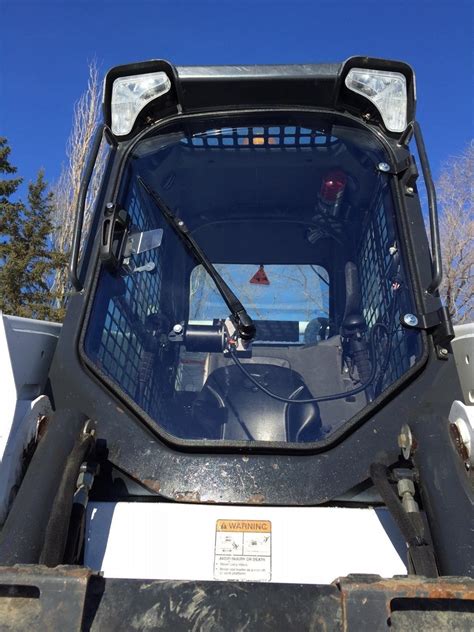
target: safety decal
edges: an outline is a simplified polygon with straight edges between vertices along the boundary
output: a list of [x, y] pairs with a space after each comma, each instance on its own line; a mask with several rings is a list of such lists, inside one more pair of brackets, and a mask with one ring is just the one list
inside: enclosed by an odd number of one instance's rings
[[222, 519], [217, 521], [216, 526], [214, 566], [214, 579], [219, 580], [258, 581], [271, 581], [271, 522], [264, 520], [226, 520]]
[[257, 271], [252, 277], [250, 280], [251, 285], [252, 284], [263, 285], [267, 285], [271, 284], [266, 273], [263, 265], [260, 265], [258, 270]]

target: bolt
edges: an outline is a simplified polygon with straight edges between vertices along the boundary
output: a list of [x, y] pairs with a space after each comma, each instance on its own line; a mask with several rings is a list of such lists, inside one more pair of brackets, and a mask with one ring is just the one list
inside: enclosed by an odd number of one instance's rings
[[90, 435], [94, 436], [95, 434], [95, 430], [93, 426], [92, 422], [90, 419], [86, 421], [82, 432], [84, 437], [85, 436]]
[[418, 324], [418, 319], [414, 314], [408, 313], [403, 316], [403, 322], [408, 326], [412, 327], [416, 327]]
[[406, 423], [401, 428], [400, 433], [398, 436], [398, 444], [402, 451], [404, 458], [408, 460], [411, 454], [413, 446], [413, 440], [410, 428]]
[[178, 226], [183, 226], [184, 224], [185, 223], [181, 220], [178, 221]]
[[183, 331], [183, 327], [182, 324], [178, 323], [173, 326], [173, 331], [176, 335], [180, 335]]
[[440, 355], [445, 356], [449, 355], [448, 354], [448, 350], [445, 348], [440, 348], [439, 351]]
[[404, 448], [408, 447], [409, 443], [409, 438], [408, 436], [404, 434], [400, 434], [399, 437], [398, 443], [400, 448]]
[[384, 162], [380, 162], [378, 165], [378, 169], [383, 172], [389, 172], [390, 170], [390, 166], [388, 163]]
[[409, 195], [413, 195], [414, 191], [414, 188], [410, 186], [406, 187], [406, 193]]

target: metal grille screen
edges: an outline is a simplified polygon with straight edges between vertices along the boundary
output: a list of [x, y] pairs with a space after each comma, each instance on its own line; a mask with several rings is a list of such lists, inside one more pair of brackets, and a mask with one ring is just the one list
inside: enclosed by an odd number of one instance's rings
[[[97, 360], [104, 372], [115, 381], [146, 411], [152, 416], [158, 415], [160, 406], [160, 372], [153, 370], [153, 360], [156, 355], [147, 345], [149, 324], [147, 318], [159, 312], [162, 280], [162, 271], [159, 260], [162, 251], [158, 248], [134, 257], [137, 268], [153, 261], [155, 267], [152, 272], [140, 272], [124, 276], [125, 291], [122, 295], [109, 298], [104, 326], [97, 354]], [[148, 230], [155, 227], [150, 220], [150, 216], [143, 207], [136, 189], [134, 187], [127, 206], [133, 225], [141, 230]]]
[[263, 127], [244, 127], [221, 129], [214, 135], [208, 133], [195, 135], [181, 139], [181, 143], [195, 150], [217, 148], [215, 149], [243, 150], [264, 148], [281, 149], [299, 149], [320, 147], [325, 148], [334, 146], [339, 143], [339, 139], [323, 131], [297, 126], [267, 126]]
[[[400, 320], [405, 288], [397, 289], [400, 293], [393, 316], [393, 321], [389, 322], [392, 318], [394, 295], [392, 288], [393, 276], [393, 262], [389, 249], [394, 243], [394, 231], [388, 224], [387, 214], [381, 202], [376, 212], [370, 215], [363, 231], [358, 250], [358, 266], [362, 298], [362, 309], [369, 330], [377, 322], [384, 324], [392, 335], [392, 343], [389, 362], [382, 384], [383, 388], [398, 379], [409, 368], [411, 361], [409, 347], [412, 341], [412, 337], [409, 332], [401, 327]], [[387, 349], [379, 348], [379, 352], [383, 355], [387, 353]]]

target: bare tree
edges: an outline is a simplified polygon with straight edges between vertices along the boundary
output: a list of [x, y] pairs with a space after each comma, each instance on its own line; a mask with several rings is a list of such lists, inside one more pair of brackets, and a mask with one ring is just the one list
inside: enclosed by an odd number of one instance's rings
[[[67, 162], [63, 166], [59, 179], [53, 188], [55, 201], [54, 228], [53, 242], [55, 249], [68, 254], [71, 246], [77, 203], [81, 180], [94, 134], [101, 117], [101, 83], [97, 64], [94, 60], [89, 65], [88, 87], [74, 106], [72, 129], [67, 144]], [[83, 235], [87, 234], [90, 221], [92, 205], [99, 186], [105, 160], [105, 144], [103, 143], [100, 150], [95, 169], [88, 192], [85, 211]], [[54, 292], [65, 300], [69, 286], [67, 266], [56, 273], [53, 285]]]
[[449, 159], [445, 164], [437, 184], [437, 194], [441, 209], [440, 220], [440, 229], [442, 248], [444, 275], [441, 292], [445, 300], [454, 322], [458, 324], [474, 320], [474, 206], [473, 193], [474, 171], [474, 139], [467, 146], [462, 153]]

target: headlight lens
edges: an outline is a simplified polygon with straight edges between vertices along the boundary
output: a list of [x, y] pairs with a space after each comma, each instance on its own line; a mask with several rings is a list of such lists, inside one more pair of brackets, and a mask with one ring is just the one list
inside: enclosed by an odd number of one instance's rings
[[403, 132], [407, 125], [407, 89], [405, 76], [401, 73], [381, 70], [356, 68], [352, 68], [346, 77], [345, 84], [349, 89], [368, 98], [379, 110], [386, 128], [392, 132]]
[[136, 119], [141, 110], [151, 101], [161, 96], [170, 90], [171, 86], [170, 80], [165, 72], [155, 72], [145, 74], [121, 77], [115, 80], [113, 84], [111, 106], [111, 128], [113, 133], [117, 135], [124, 135], [129, 133], [132, 129]]

